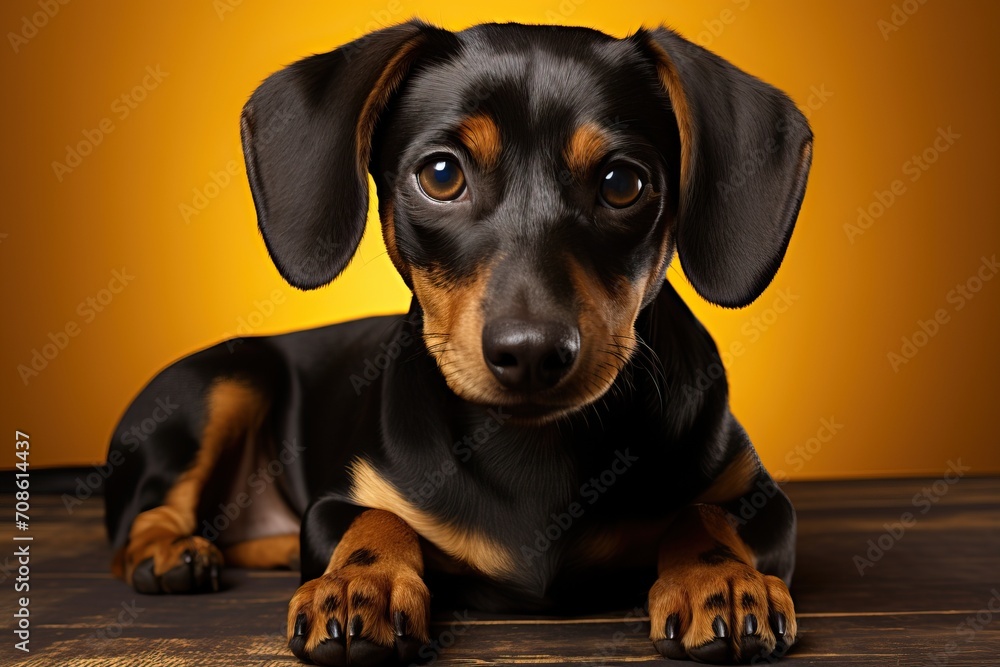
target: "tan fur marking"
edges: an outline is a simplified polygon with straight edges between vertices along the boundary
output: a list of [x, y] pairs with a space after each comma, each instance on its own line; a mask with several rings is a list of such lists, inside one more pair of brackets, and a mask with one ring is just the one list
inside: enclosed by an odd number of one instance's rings
[[418, 35], [402, 45], [386, 65], [364, 103], [356, 127], [356, 142], [359, 173], [367, 173], [371, 147], [371, 141], [378, 115], [384, 109], [393, 93], [402, 81], [415, 58], [417, 49], [425, 39], [423, 35]]
[[799, 172], [804, 173], [808, 168], [811, 162], [812, 158], [813, 145], [812, 141], [808, 141], [803, 146], [800, 158], [800, 163]]
[[195, 516], [202, 491], [223, 452], [230, 447], [241, 444], [247, 434], [258, 429], [263, 418], [265, 402], [257, 391], [246, 385], [236, 381], [226, 380], [213, 385], [208, 398], [208, 420], [204, 429], [199, 450], [191, 467], [181, 475], [165, 497], [164, 505], [176, 509], [189, 524], [185, 524], [185, 533], [192, 534], [195, 528]]
[[707, 489], [696, 499], [695, 503], [705, 503], [720, 504], [738, 498], [751, 489], [756, 478], [761, 469], [760, 463], [752, 449], [748, 447], [740, 451], [722, 471], [708, 489]]
[[111, 570], [113, 577], [124, 580], [126, 577], [126, 547], [121, 548], [116, 550], [113, 556]]
[[490, 576], [501, 577], [514, 571], [515, 565], [513, 558], [502, 546], [481, 535], [443, 523], [412, 505], [366, 461], [358, 459], [351, 466], [353, 484], [351, 492], [352, 498], [358, 505], [380, 509], [394, 513], [426, 539], [451, 556]]
[[582, 344], [578, 362], [581, 372], [588, 372], [596, 381], [587, 385], [581, 405], [597, 399], [607, 391], [636, 348], [634, 323], [641, 306], [642, 291], [640, 287], [626, 282], [622, 279], [622, 289], [613, 294], [571, 256], [567, 261], [567, 269], [581, 303], [578, 325]]
[[482, 165], [488, 168], [494, 166], [500, 154], [502, 146], [500, 131], [493, 119], [483, 113], [464, 118], [458, 128], [458, 135], [475, 159]]
[[[699, 647], [714, 639], [713, 622], [716, 616], [721, 616], [726, 624], [735, 652], [739, 652], [740, 644], [736, 639], [742, 632], [746, 615], [754, 614], [758, 621], [758, 635], [768, 651], [773, 650], [777, 641], [768, 623], [769, 607], [785, 613], [787, 621], [786, 638], [789, 644], [794, 642], [796, 631], [794, 608], [786, 586], [780, 579], [758, 572], [753, 565], [754, 555], [740, 537], [722, 509], [711, 505], [696, 505], [688, 508], [668, 530], [663, 540], [658, 561], [659, 578], [650, 591], [649, 602], [652, 641], [665, 638], [665, 623], [669, 615], [676, 613], [680, 617], [681, 643], [687, 649]], [[699, 556], [720, 546], [728, 550], [728, 556], [715, 562], [705, 562]], [[710, 597], [721, 598], [717, 607], [706, 604]], [[745, 595], [752, 604], [746, 605], [742, 602]]]
[[[406, 613], [409, 634], [425, 642], [429, 639], [429, 594], [422, 580], [423, 564], [420, 543], [416, 532], [399, 517], [388, 511], [373, 509], [364, 512], [354, 520], [335, 549], [324, 575], [301, 586], [293, 596], [289, 604], [287, 620], [287, 635], [291, 640], [298, 614], [306, 614], [309, 630], [304, 650], [311, 651], [329, 637], [328, 622], [335, 617], [345, 633], [350, 619], [357, 615], [362, 617], [363, 637], [391, 647], [395, 639], [392, 621], [395, 610]], [[351, 555], [363, 548], [370, 556], [370, 561], [352, 564]]]
[[412, 279], [409, 265], [404, 262], [398, 250], [396, 242], [396, 232], [394, 222], [394, 210], [392, 201], [387, 201], [383, 206], [381, 210], [381, 224], [384, 240], [388, 254], [394, 266], [403, 278], [406, 283], [411, 283]]
[[681, 146], [681, 166], [680, 183], [682, 191], [686, 191], [692, 165], [692, 155], [693, 126], [687, 101], [679, 75], [671, 57], [658, 43], [651, 39], [647, 42], [658, 57], [656, 65], [659, 78], [669, 97], [677, 122]]
[[244, 568], [271, 569], [290, 568], [299, 558], [300, 549], [299, 535], [280, 535], [249, 540], [226, 547], [223, 551], [225, 562], [230, 566]]
[[[129, 541], [125, 549], [123, 574], [130, 585], [135, 566], [152, 556], [154, 563], [154, 574], [161, 575], [178, 564], [185, 549], [192, 549], [214, 562], [221, 562], [221, 557], [214, 545], [199, 537], [191, 537], [196, 527], [198, 505], [205, 485], [212, 474], [223, 452], [244, 442], [247, 435], [259, 429], [266, 412], [267, 402], [255, 389], [234, 380], [224, 380], [215, 384], [207, 393], [208, 417], [204, 428], [199, 449], [191, 466], [178, 478], [165, 497], [162, 505], [139, 514], [130, 526]], [[113, 571], [120, 570], [113, 565]]]
[[569, 169], [577, 178], [582, 179], [587, 178], [599, 164], [607, 151], [609, 143], [605, 131], [596, 124], [591, 122], [587, 122], [577, 127], [570, 139], [564, 151], [564, 159]]
[[491, 273], [490, 267], [484, 266], [477, 270], [472, 281], [464, 283], [450, 283], [437, 272], [416, 269], [412, 271], [413, 290], [424, 311], [423, 336], [428, 349], [436, 361], [449, 387], [459, 395], [468, 398], [490, 397], [496, 383], [483, 359], [482, 350], [483, 313], [482, 302]]

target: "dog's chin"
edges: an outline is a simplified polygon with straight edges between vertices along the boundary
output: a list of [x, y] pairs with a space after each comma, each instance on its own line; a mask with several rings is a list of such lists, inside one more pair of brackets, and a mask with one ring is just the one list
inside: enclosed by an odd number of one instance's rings
[[583, 406], [555, 406], [526, 402], [502, 406], [503, 411], [510, 415], [510, 420], [512, 424], [525, 427], [540, 427], [554, 422], [579, 410]]
[[554, 397], [536, 397], [529, 395], [516, 395], [498, 392], [498, 394], [488, 397], [459, 396], [466, 400], [486, 408], [501, 410], [513, 425], [524, 427], [539, 427], [551, 424], [580, 411], [603, 396], [604, 392], [596, 396], [575, 397], [559, 400]]
[[513, 425], [537, 427], [547, 425], [577, 413], [606, 395], [617, 377], [617, 371], [613, 377], [601, 379], [599, 383], [580, 384], [579, 377], [569, 377], [552, 389], [536, 393], [516, 392], [503, 388], [492, 378], [485, 374], [475, 377], [450, 373], [442, 373], [447, 385], [457, 397], [467, 402], [489, 409], [501, 410]]

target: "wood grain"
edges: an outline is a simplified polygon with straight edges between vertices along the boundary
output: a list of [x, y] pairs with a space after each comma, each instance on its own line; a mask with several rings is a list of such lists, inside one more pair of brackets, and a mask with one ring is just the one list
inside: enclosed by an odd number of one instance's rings
[[[800, 616], [801, 642], [781, 665], [1000, 665], [1000, 478], [963, 478], [925, 512], [912, 499], [935, 480], [920, 479], [790, 483], [785, 487], [798, 509], [800, 526], [797, 573], [792, 590]], [[288, 666], [298, 664], [284, 647], [285, 608], [299, 581], [296, 572], [227, 571], [224, 592], [195, 596], [140, 596], [109, 575], [110, 552], [104, 538], [101, 498], [93, 496], [68, 512], [59, 494], [32, 497], [31, 655], [13, 650], [10, 615], [4, 611], [0, 664], [94, 667], [220, 665]], [[442, 646], [434, 665], [612, 665], [667, 664], [656, 656], [649, 641], [646, 616], [625, 611], [584, 618], [503, 617], [466, 610], [437, 610], [430, 634]], [[915, 522], [860, 576], [852, 557], [860, 555], [908, 511]], [[0, 552], [0, 609], [13, 608], [12, 546]], [[3, 507], [13, 506], [12, 496], [3, 494]]]

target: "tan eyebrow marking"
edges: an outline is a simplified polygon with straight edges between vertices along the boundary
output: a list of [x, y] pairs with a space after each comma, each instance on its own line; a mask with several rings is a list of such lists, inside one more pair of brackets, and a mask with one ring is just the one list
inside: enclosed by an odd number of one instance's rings
[[599, 163], [607, 152], [609, 142], [606, 132], [596, 124], [591, 122], [586, 122], [578, 127], [571, 136], [564, 152], [565, 162], [572, 173], [579, 178], [585, 178]]
[[502, 147], [500, 131], [493, 119], [484, 114], [477, 114], [464, 119], [458, 127], [458, 135], [475, 159], [481, 164], [488, 167], [493, 166], [498, 158]]

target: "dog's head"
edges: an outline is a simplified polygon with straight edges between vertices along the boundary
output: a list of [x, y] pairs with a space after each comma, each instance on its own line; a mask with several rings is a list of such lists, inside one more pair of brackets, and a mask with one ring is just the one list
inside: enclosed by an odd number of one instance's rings
[[803, 195], [811, 157], [811, 133], [804, 118], [785, 95], [668, 30], [642, 31], [620, 40], [589, 29], [483, 24], [456, 34], [413, 21], [373, 33], [332, 52], [307, 58], [269, 77], [247, 102], [242, 119], [244, 152], [261, 231], [278, 270], [294, 286], [308, 290], [332, 281], [350, 261], [364, 231], [368, 206], [368, 173], [375, 179], [385, 240], [390, 257], [421, 305], [425, 341], [452, 390], [472, 402], [509, 406], [515, 415], [544, 420], [585, 406], [607, 391], [637, 345], [633, 326], [639, 313], [658, 293], [675, 246], [693, 287], [707, 300], [730, 308], [750, 304], [771, 281], [783, 257]]

